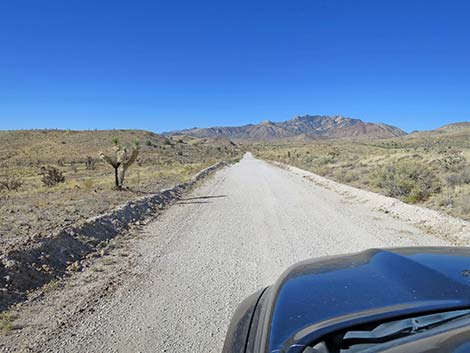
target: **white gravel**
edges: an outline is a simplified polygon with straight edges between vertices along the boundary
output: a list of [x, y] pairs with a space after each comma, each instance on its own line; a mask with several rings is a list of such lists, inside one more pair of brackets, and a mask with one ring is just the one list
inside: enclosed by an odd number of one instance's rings
[[372, 193], [363, 194], [359, 197], [339, 193], [311, 182], [303, 171], [288, 171], [256, 159], [247, 154], [240, 163], [218, 172], [190, 196], [172, 207], [156, 220], [145, 227], [136, 247], [141, 255], [133, 275], [127, 279], [114, 295], [97, 303], [94, 312], [86, 315], [64, 332], [58, 334], [43, 347], [41, 351], [67, 352], [220, 352], [227, 327], [232, 313], [239, 302], [257, 289], [270, 284], [291, 264], [310, 257], [358, 251], [374, 247], [429, 245], [449, 245], [446, 241], [424, 233], [422, 229], [380, 210], [374, 203], [368, 204], [369, 199], [380, 196]]

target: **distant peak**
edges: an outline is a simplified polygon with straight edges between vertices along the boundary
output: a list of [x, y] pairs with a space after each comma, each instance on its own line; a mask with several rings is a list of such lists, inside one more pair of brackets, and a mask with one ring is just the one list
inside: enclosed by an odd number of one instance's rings
[[269, 120], [265, 120], [261, 122], [261, 125], [270, 125], [275, 124], [271, 121]]
[[326, 119], [333, 119], [342, 116], [337, 116], [319, 115], [313, 115], [305, 114], [307, 115], [296, 116], [296, 117], [291, 120], [294, 121], [304, 121], [309, 120]]
[[293, 121], [303, 121], [316, 118], [321, 117], [317, 115], [304, 115], [302, 116], [296, 116], [296, 117], [291, 120]]

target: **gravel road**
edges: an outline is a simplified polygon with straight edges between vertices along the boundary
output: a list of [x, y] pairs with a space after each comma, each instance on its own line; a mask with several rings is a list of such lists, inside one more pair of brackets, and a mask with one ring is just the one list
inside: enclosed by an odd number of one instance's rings
[[239, 163], [218, 172], [191, 194], [173, 206], [145, 227], [136, 247], [141, 256], [133, 275], [126, 280], [114, 295], [99, 303], [93, 311], [71, 327], [50, 340], [44, 350], [63, 352], [220, 352], [231, 315], [237, 304], [245, 297], [258, 289], [271, 283], [291, 264], [310, 257], [358, 251], [373, 247], [428, 245], [448, 245], [444, 241], [427, 234], [410, 224], [384, 212], [369, 208], [363, 200], [356, 200], [319, 186], [293, 172], [276, 167], [247, 154]]

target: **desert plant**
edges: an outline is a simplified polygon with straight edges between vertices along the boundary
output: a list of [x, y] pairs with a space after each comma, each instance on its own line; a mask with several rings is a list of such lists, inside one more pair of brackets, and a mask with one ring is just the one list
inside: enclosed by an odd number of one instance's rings
[[14, 191], [18, 191], [21, 187], [23, 184], [23, 180], [21, 179], [17, 176], [10, 175], [6, 175], [1, 181], [0, 179], [0, 190]]
[[454, 154], [449, 154], [444, 156], [443, 158], [438, 160], [439, 164], [440, 163], [444, 170], [449, 171], [458, 171], [465, 167], [466, 165], [466, 161], [465, 157], [461, 154], [453, 153]]
[[340, 156], [340, 150], [336, 147], [334, 147], [328, 151], [327, 154], [332, 160], [336, 160], [336, 158]]
[[384, 167], [378, 172], [374, 174], [373, 184], [380, 188], [387, 196], [396, 197], [408, 202], [413, 203], [426, 200], [431, 194], [439, 192], [440, 188], [440, 183], [431, 170], [424, 164], [420, 162], [410, 162], [402, 161], [397, 163], [388, 165]]
[[437, 143], [430, 138], [426, 138], [422, 143], [422, 145], [421, 145], [424, 151], [428, 151], [432, 149]]
[[470, 216], [470, 197], [467, 195], [462, 195], [456, 199], [456, 206], [458, 210], [458, 211], [464, 218], [468, 219]]
[[96, 160], [90, 156], [87, 156], [85, 160], [85, 166], [86, 170], [95, 170], [96, 168]]
[[317, 160], [317, 164], [320, 166], [321, 166], [336, 162], [335, 161], [335, 159], [330, 156], [322, 156]]
[[455, 202], [451, 195], [448, 193], [444, 193], [440, 195], [436, 198], [436, 200], [437, 204], [442, 207], [449, 208], [455, 207], [454, 206]]
[[7, 334], [11, 332], [9, 331], [12, 331], [14, 327], [13, 323], [14, 317], [9, 313], [2, 312], [4, 313], [0, 313], [0, 332], [4, 334]]
[[446, 179], [447, 185], [453, 188], [454, 187], [458, 185], [470, 184], [470, 170], [468, 166], [464, 166], [459, 172], [447, 175]]
[[65, 177], [61, 171], [56, 168], [51, 166], [46, 166], [48, 167], [41, 167], [39, 174], [42, 175], [41, 182], [42, 182], [44, 186], [51, 187], [56, 185], [60, 183], [64, 183], [65, 181]]
[[104, 160], [114, 168], [115, 182], [115, 188], [118, 190], [122, 190], [123, 185], [126, 171], [135, 161], [139, 153], [140, 147], [138, 142], [136, 141], [133, 146], [132, 150], [125, 146], [120, 145], [118, 139], [113, 139], [113, 148], [114, 152], [113, 155], [107, 155], [101, 151], [99, 154], [100, 158]]

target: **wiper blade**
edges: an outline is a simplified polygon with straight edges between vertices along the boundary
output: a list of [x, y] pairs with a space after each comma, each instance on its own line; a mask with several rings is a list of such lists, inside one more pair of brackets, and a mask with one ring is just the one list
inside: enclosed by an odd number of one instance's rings
[[383, 343], [395, 339], [413, 334], [417, 332], [438, 326], [470, 314], [470, 310], [459, 310], [455, 311], [427, 315], [414, 318], [410, 318], [382, 324], [370, 331], [348, 331], [343, 338], [342, 343], [342, 347], [349, 347], [356, 344], [379, 343]]

